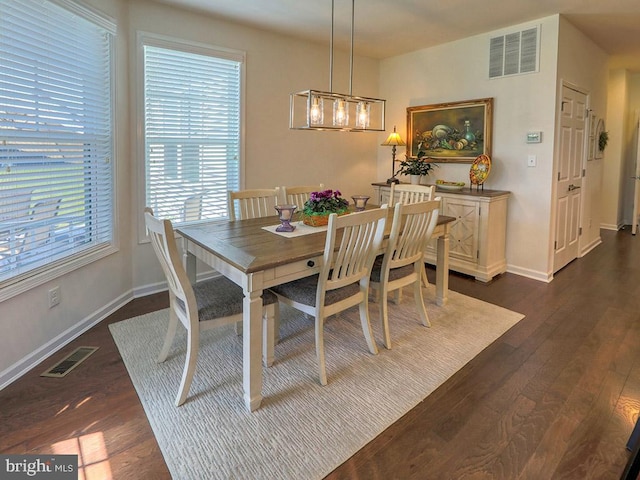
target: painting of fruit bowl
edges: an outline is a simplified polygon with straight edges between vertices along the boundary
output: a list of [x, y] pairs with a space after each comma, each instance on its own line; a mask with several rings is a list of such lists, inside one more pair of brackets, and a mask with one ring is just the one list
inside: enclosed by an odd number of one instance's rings
[[486, 98], [476, 100], [428, 105], [407, 108], [407, 157], [415, 158], [423, 156], [428, 156], [442, 162], [471, 163], [479, 155], [490, 155], [491, 149], [491, 135], [493, 98]]

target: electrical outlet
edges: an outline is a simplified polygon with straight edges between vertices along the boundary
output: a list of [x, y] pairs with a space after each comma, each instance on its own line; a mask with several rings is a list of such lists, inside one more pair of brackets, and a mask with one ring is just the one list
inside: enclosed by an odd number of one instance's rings
[[49, 308], [52, 308], [60, 303], [60, 288], [61, 287], [57, 286], [48, 291]]

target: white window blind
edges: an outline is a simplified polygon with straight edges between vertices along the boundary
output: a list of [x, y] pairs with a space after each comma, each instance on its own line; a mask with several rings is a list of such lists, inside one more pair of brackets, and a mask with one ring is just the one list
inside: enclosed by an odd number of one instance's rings
[[4, 286], [84, 256], [113, 242], [113, 154], [111, 104], [111, 54], [115, 26], [107, 20], [73, 3], [59, 0], [55, 3], [44, 0], [0, 0], [0, 286]]
[[170, 219], [175, 223], [228, 217], [227, 206], [227, 191], [238, 189], [240, 158], [240, 100], [242, 57], [226, 54], [222, 56], [184, 50], [144, 44], [144, 109], [146, 205], [152, 207], [156, 216]]

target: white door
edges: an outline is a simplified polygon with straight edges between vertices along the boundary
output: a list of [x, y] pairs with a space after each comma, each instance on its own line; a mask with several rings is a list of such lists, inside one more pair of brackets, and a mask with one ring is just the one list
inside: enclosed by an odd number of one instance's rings
[[636, 236], [638, 224], [638, 218], [640, 214], [640, 121], [638, 124], [638, 129], [636, 137], [637, 147], [636, 158], [635, 179], [634, 183], [635, 187], [634, 192], [634, 201], [632, 221], [632, 234]]
[[562, 96], [559, 143], [560, 141], [558, 168], [556, 175], [556, 190], [557, 194], [556, 207], [557, 216], [556, 227], [556, 236], [554, 244], [554, 262], [553, 271], [556, 272], [573, 260], [578, 257], [579, 249], [581, 193], [585, 142], [585, 132], [587, 113], [587, 95], [564, 85], [562, 92]]

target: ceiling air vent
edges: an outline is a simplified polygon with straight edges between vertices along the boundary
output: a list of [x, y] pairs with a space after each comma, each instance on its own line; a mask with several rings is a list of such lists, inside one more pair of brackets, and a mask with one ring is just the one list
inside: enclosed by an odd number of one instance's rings
[[489, 78], [495, 78], [505, 76], [529, 73], [538, 71], [539, 27], [532, 28], [498, 37], [494, 37], [490, 39], [489, 72]]

